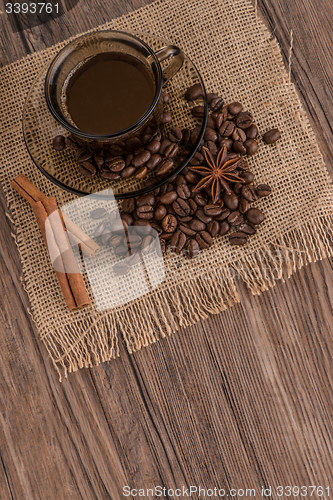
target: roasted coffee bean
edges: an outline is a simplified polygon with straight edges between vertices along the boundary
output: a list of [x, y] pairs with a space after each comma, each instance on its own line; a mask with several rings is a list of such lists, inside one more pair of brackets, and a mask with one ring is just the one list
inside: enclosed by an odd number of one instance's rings
[[216, 220], [212, 220], [207, 226], [207, 229], [209, 233], [210, 233], [213, 238], [219, 233], [219, 228], [220, 230], [219, 224]]
[[155, 237], [152, 235], [146, 235], [141, 244], [141, 249], [142, 253], [147, 254], [153, 251], [156, 241]]
[[160, 236], [160, 238], [165, 240], [166, 241], [170, 240], [172, 238], [173, 232], [168, 232], [170, 233], [164, 232], [166, 233], [162, 233]]
[[230, 210], [227, 208], [223, 208], [221, 214], [214, 219], [219, 222], [225, 221], [228, 217], [230, 213]]
[[206, 96], [208, 105], [213, 99], [220, 97], [217, 95], [219, 94], [213, 93], [207, 93]]
[[175, 143], [173, 143], [166, 147], [166, 148], [164, 153], [165, 157], [170, 159], [175, 157], [177, 154], [179, 150], [179, 146]]
[[182, 140], [182, 131], [177, 127], [173, 127], [169, 132], [168, 136], [169, 138], [172, 142], [178, 142]]
[[130, 266], [124, 261], [114, 264], [113, 269], [113, 271], [116, 275], [121, 276], [127, 274], [130, 270]]
[[218, 114], [215, 120], [214, 125], [210, 125], [211, 127], [217, 129], [215, 130], [219, 130], [226, 118], [223, 113], [218, 113]]
[[109, 171], [110, 170], [103, 170], [105, 169], [101, 170], [100, 175], [103, 178], [109, 180], [117, 180], [122, 176], [118, 173]]
[[205, 147], [209, 150], [213, 157], [217, 154], [218, 149], [215, 143], [211, 141], [207, 141], [205, 144]]
[[176, 190], [179, 198], [181, 198], [184, 200], [190, 198], [191, 194], [191, 192], [189, 188], [186, 184], [181, 184], [179, 185], [178, 185]]
[[244, 216], [238, 211], [234, 211], [233, 213], [232, 211], [228, 217], [227, 222], [232, 226], [236, 226], [240, 224], [244, 221]]
[[191, 171], [189, 171], [185, 174], [185, 178], [188, 183], [192, 184], [196, 184], [200, 180], [200, 176], [196, 173]]
[[234, 103], [229, 104], [228, 108], [228, 112], [233, 115], [237, 115], [243, 110], [243, 106], [241, 103], [237, 102], [232, 102]]
[[109, 169], [114, 172], [121, 172], [125, 167], [125, 161], [121, 158], [115, 158], [109, 162], [106, 163]]
[[216, 132], [213, 128], [207, 127], [206, 127], [204, 135], [204, 140], [206, 141], [210, 141], [214, 143], [217, 141], [217, 137], [218, 137]]
[[181, 174], [179, 174], [174, 180], [175, 186], [178, 187], [180, 185], [187, 185], [187, 183], [185, 177]]
[[204, 207], [207, 203], [207, 198], [204, 194], [200, 193], [199, 193], [194, 196], [194, 200], [197, 205], [201, 207]]
[[234, 141], [245, 142], [247, 138], [245, 133], [244, 130], [243, 130], [239, 128], [235, 128], [232, 134], [232, 140]]
[[104, 165], [104, 157], [100, 154], [94, 154], [94, 162], [98, 170], [101, 170]]
[[252, 125], [245, 130], [246, 135], [247, 139], [254, 139], [256, 138], [258, 134], [258, 129], [257, 127], [253, 122]]
[[237, 170], [244, 171], [246, 171], [250, 169], [248, 162], [243, 158], [241, 158], [237, 163]]
[[191, 135], [191, 130], [188, 128], [184, 128], [182, 132], [182, 144], [185, 146], [189, 143]]
[[203, 118], [203, 117], [205, 113], [205, 107], [203, 106], [196, 106], [191, 109], [191, 113], [194, 117], [199, 118]]
[[176, 215], [176, 214], [172, 206], [172, 204], [166, 206], [167, 210], [168, 215], [169, 214]]
[[184, 247], [186, 243], [186, 235], [180, 231], [176, 231], [173, 235], [170, 241], [170, 248], [178, 254], [181, 252]]
[[204, 161], [204, 157], [201, 153], [197, 152], [196, 152], [191, 159], [189, 163], [189, 165], [194, 166], [198, 166], [203, 165]]
[[214, 204], [206, 204], [203, 209], [205, 214], [208, 216], [214, 217], [220, 215], [222, 211], [222, 207], [220, 205]]
[[236, 123], [237, 127], [242, 128], [240, 129], [245, 129], [251, 126], [253, 122], [253, 118], [251, 113], [247, 111], [246, 112], [242, 112], [237, 115], [236, 119]]
[[221, 139], [218, 144], [218, 146], [221, 150], [224, 144], [229, 152], [230, 151], [232, 147], [233, 143], [234, 142], [230, 139]]
[[266, 132], [263, 136], [263, 141], [267, 144], [271, 144], [275, 143], [279, 138], [280, 140], [281, 135], [280, 131], [276, 128], [273, 128]]
[[241, 193], [242, 197], [252, 203], [258, 199], [255, 188], [251, 185], [244, 185], [242, 188]]
[[261, 184], [256, 187], [256, 192], [259, 197], [264, 197], [268, 196], [271, 192], [271, 188], [269, 185], [265, 184]]
[[200, 248], [198, 242], [194, 239], [190, 239], [186, 245], [186, 252], [188, 257], [191, 258], [195, 258], [198, 256]]
[[96, 238], [102, 235], [107, 226], [105, 221], [102, 221], [102, 223], [98, 225], [96, 229], [94, 230], [93, 234], [93, 238]]
[[246, 149], [246, 153], [249, 155], [253, 155], [257, 152], [258, 148], [258, 146], [257, 142], [253, 139], [249, 139], [244, 142], [244, 146]]
[[102, 207], [99, 207], [90, 212], [90, 217], [95, 220], [97, 220], [103, 218], [107, 213], [106, 209]]
[[124, 168], [124, 169], [121, 173], [121, 177], [125, 179], [129, 178], [130, 177], [136, 172], [136, 168], [132, 165], [128, 165], [130, 166]]
[[86, 150], [77, 150], [76, 153], [76, 160], [80, 163], [84, 163], [82, 162], [88, 161], [93, 157], [92, 153]]
[[215, 120], [213, 119], [211, 115], [210, 114], [207, 118], [207, 124], [206, 126], [214, 129], [216, 128], [215, 124]]
[[137, 207], [136, 212], [137, 215], [142, 219], [152, 219], [154, 215], [154, 208], [150, 205], [142, 205], [144, 206]]
[[204, 92], [202, 86], [198, 83], [196, 84], [195, 84], [188, 89], [187, 90], [185, 94], [185, 99], [191, 101], [204, 97]]
[[195, 201], [191, 198], [190, 197], [187, 201], [190, 207], [190, 213], [189, 215], [191, 216], [196, 212], [198, 207]]
[[116, 157], [118, 157], [122, 155], [123, 154], [123, 150], [125, 146], [125, 142], [123, 145], [117, 144], [112, 145], [109, 150], [111, 156]]
[[202, 231], [196, 234], [196, 240], [201, 248], [205, 249], [210, 247], [212, 245], [213, 241], [213, 239], [210, 233], [206, 231]]
[[156, 200], [154, 195], [152, 193], [148, 193], [138, 197], [136, 200], [136, 206], [139, 207], [145, 205], [149, 205], [154, 206]]
[[144, 150], [138, 154], [133, 158], [132, 163], [133, 166], [137, 167], [137, 168], [142, 166], [150, 159], [151, 155], [150, 151], [146, 150]]
[[[152, 135], [147, 133], [148, 134], [143, 135], [142, 140], [141, 138], [143, 145], [145, 145], [146, 146], [150, 141], [152, 139]], [[145, 149], [147, 149], [146, 147]]]
[[244, 184], [246, 184], [247, 185], [252, 183], [254, 179], [254, 174], [252, 172], [248, 171], [243, 171], [238, 175], [244, 180]]
[[184, 217], [188, 216], [191, 210], [189, 205], [186, 200], [185, 200], [181, 198], [177, 198], [173, 203], [172, 206], [176, 214], [180, 216], [180, 217]]
[[115, 247], [119, 246], [121, 243], [122, 245], [123, 237], [122, 235], [115, 235], [110, 238], [109, 243], [110, 246]]
[[102, 246], [104, 246], [108, 245], [111, 238], [113, 234], [113, 232], [111, 228], [110, 227], [106, 227], [101, 236], [100, 241]]
[[243, 155], [247, 153], [247, 151], [243, 143], [239, 141], [234, 141], [233, 144], [232, 148], [235, 153]]
[[154, 213], [154, 217], [157, 221], [161, 221], [166, 215], [167, 214], [167, 210], [165, 206], [163, 205], [159, 205], [156, 209]]
[[[151, 222], [151, 226], [153, 230], [155, 230], [158, 235], [161, 235], [163, 231], [162, 227], [158, 224], [154, 222]], [[153, 233], [154, 235], [154, 232]]]
[[244, 222], [239, 226], [238, 230], [242, 232], [249, 235], [252, 235], [256, 233], [256, 228], [254, 227], [250, 224], [246, 222]]
[[139, 219], [134, 222], [133, 226], [135, 226], [135, 231], [137, 234], [145, 236], [145, 235], [150, 233], [152, 229], [151, 224], [149, 221], [150, 220]]
[[68, 137], [65, 138], [65, 145], [74, 150], [79, 150], [83, 148], [73, 139], [74, 138], [68, 136]]
[[172, 144], [172, 142], [171, 141], [167, 139], [163, 139], [160, 144], [159, 154], [162, 155], [164, 155], [166, 148]]
[[134, 176], [135, 179], [140, 179], [144, 178], [148, 171], [148, 170], [146, 166], [142, 166], [137, 170], [135, 175]]
[[245, 214], [248, 221], [252, 224], [257, 225], [262, 223], [265, 218], [265, 217], [264, 213], [260, 210], [256, 208], [250, 208], [246, 214]]
[[162, 160], [162, 156], [159, 154], [153, 154], [149, 160], [146, 164], [146, 167], [150, 170], [152, 171], [155, 170]]
[[163, 229], [166, 233], [171, 233], [175, 231], [177, 226], [177, 220], [175, 216], [171, 214], [168, 214], [168, 215], [164, 217], [161, 224]]
[[161, 145], [161, 142], [156, 140], [153, 140], [146, 145], [146, 150], [150, 152], [152, 156], [153, 155], [159, 152], [159, 150]]
[[249, 209], [250, 208], [249, 201], [244, 198], [241, 198], [239, 202], [239, 204], [238, 211], [242, 214], [246, 213]]
[[243, 245], [247, 243], [247, 236], [245, 233], [238, 231], [229, 235], [229, 241], [231, 245], [235, 245], [239, 246]]
[[221, 126], [219, 129], [219, 134], [224, 137], [222, 138], [227, 138], [232, 135], [233, 132], [235, 128], [235, 123], [230, 121], [226, 120]]
[[197, 232], [200, 231], [204, 231], [206, 228], [206, 224], [200, 220], [196, 218], [189, 222], [189, 228]]
[[121, 219], [123, 223], [126, 228], [129, 226], [133, 225], [134, 221], [134, 220], [133, 216], [129, 213], [122, 213], [121, 215]]
[[[82, 164], [80, 164], [79, 167], [78, 167], [81, 174], [82, 175], [87, 178], [90, 178], [95, 176], [97, 171], [96, 166], [95, 168], [92, 164], [89, 164], [89, 168], [86, 168], [86, 166]], [[90, 162], [86, 162], [84, 163], [88, 163]], [[91, 168], [90, 166], [91, 165]]]
[[130, 253], [127, 244], [122, 244], [116, 247], [115, 247], [114, 251], [117, 256], [121, 256], [130, 255]]
[[170, 98], [169, 94], [165, 91], [162, 91], [161, 93], [161, 97], [163, 104], [164, 104], [168, 103]]
[[239, 201], [237, 195], [233, 192], [231, 192], [231, 194], [224, 192], [223, 196], [223, 200], [226, 208], [231, 209], [229, 210], [233, 211], [237, 210], [239, 203]]
[[194, 145], [196, 144], [201, 130], [197, 127], [195, 127], [191, 132], [191, 136], [190, 141], [192, 145]]
[[188, 224], [180, 222], [179, 227], [180, 231], [182, 232], [188, 236], [193, 237], [191, 236], [195, 236], [196, 232], [195, 230], [191, 229], [188, 225]]
[[195, 216], [204, 223], [207, 224], [211, 221], [213, 217], [209, 215], [207, 215], [201, 208], [197, 210]]
[[132, 159], [134, 158], [134, 154], [132, 153], [130, 153], [125, 156], [125, 167], [128, 167], [131, 163]]
[[163, 114], [162, 112], [161, 119], [161, 124], [165, 124], [171, 122], [172, 120], [172, 114], [169, 112], [164, 112]]
[[235, 193], [235, 194], [239, 195], [244, 184], [240, 182], [235, 182], [237, 183], [233, 184], [233, 188], [232, 188]]
[[142, 141], [137, 137], [136, 138], [135, 136], [128, 139], [127, 138], [126, 145], [126, 149], [130, 152], [138, 150], [142, 145]]
[[164, 194], [160, 197], [160, 200], [161, 204], [165, 205], [169, 205], [171, 204], [176, 200], [178, 196], [176, 191], [171, 191]]
[[220, 224], [219, 234], [222, 236], [226, 235], [229, 231], [230, 230], [230, 226], [228, 222], [226, 221], [222, 221]]
[[215, 112], [219, 111], [222, 108], [223, 104], [223, 100], [220, 96], [213, 98], [210, 103], [209, 106], [212, 111]]
[[125, 258], [124, 262], [130, 266], [133, 266], [137, 264], [141, 259], [140, 253], [139, 251], [135, 251], [133, 254]]
[[65, 147], [65, 137], [61, 135], [56, 135], [58, 136], [54, 137], [53, 142], [52, 144], [54, 149], [57, 151], [62, 151]]

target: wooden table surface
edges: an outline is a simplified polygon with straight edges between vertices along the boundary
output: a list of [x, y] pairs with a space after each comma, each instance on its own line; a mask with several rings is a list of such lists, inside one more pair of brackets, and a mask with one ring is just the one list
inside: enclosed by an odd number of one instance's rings
[[[5, 216], [6, 200], [1, 191], [0, 281], [0, 500], [125, 499], [123, 486], [145, 489], [160, 486], [170, 489], [196, 487], [230, 490], [256, 488], [256, 497], [261, 497], [261, 488], [272, 488], [272, 498], [286, 498], [290, 490], [281, 491], [278, 486], [318, 486], [324, 489], [299, 490], [307, 497], [326, 498], [333, 495], [332, 466], [333, 462], [332, 319], [333, 280], [332, 261], [327, 260], [307, 266], [287, 281], [256, 298], [242, 288], [242, 303], [131, 356], [121, 345], [121, 358], [93, 369], [84, 369], [71, 375], [61, 385], [27, 311], [29, 304], [20, 281], [21, 266], [11, 233], [11, 223]], [[308, 114], [330, 172], [333, 164], [333, 64], [332, 41], [333, 8], [331, 0], [258, 0], [258, 11], [280, 43], [286, 60], [288, 59], [291, 28], [293, 32], [292, 76]], [[81, 0], [72, 10], [57, 21], [14, 33], [0, 2], [0, 61], [5, 64], [146, 4], [150, 0]], [[163, 498], [175, 498], [170, 490]], [[239, 490], [235, 498], [247, 496]]]

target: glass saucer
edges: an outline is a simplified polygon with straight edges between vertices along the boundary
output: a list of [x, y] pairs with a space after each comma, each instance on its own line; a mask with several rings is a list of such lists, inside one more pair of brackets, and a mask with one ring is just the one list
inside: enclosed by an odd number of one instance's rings
[[[68, 132], [54, 119], [47, 106], [44, 93], [44, 82], [50, 61], [39, 74], [28, 94], [23, 111], [23, 132], [26, 146], [31, 157], [35, 164], [45, 176], [59, 187], [79, 196], [92, 195], [98, 198], [104, 198], [107, 190], [111, 188], [115, 199], [123, 199], [144, 194], [168, 182], [186, 166], [199, 147], [205, 131], [208, 113], [206, 95], [204, 91], [204, 98], [194, 102], [187, 101], [184, 96], [187, 89], [195, 84], [200, 84], [204, 90], [202, 78], [190, 58], [186, 54], [183, 66], [164, 88], [171, 95], [168, 103], [164, 105], [164, 109], [172, 114], [172, 122], [162, 126], [161, 132], [165, 138], [169, 129], [173, 127], [197, 129], [197, 137], [194, 144], [187, 148], [188, 152], [185, 157], [180, 157], [181, 153], [174, 160], [174, 168], [167, 176], [162, 179], [155, 176], [154, 172], [149, 172], [143, 179], [139, 180], [132, 178], [113, 181], [104, 179], [98, 176], [88, 179], [82, 176], [78, 168], [78, 164], [75, 159], [75, 151], [67, 148], [60, 152], [53, 149], [52, 144], [53, 138], [58, 135], [68, 136]], [[140, 38], [156, 51], [171, 42], [150, 34], [135, 32], [130, 32]], [[203, 105], [205, 111], [203, 119], [192, 117], [191, 108], [196, 105]], [[161, 63], [162, 69], [169, 64], [167, 60]]]

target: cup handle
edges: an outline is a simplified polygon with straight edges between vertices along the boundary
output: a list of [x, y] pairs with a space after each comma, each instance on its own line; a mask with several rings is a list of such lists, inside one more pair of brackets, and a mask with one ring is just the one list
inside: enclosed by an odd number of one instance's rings
[[184, 60], [184, 54], [182, 50], [178, 47], [173, 45], [162, 47], [162, 48], [155, 52], [156, 57], [158, 58], [159, 62], [161, 62], [171, 57], [173, 58], [168, 67], [163, 70], [163, 83], [166, 83], [179, 71], [183, 64]]

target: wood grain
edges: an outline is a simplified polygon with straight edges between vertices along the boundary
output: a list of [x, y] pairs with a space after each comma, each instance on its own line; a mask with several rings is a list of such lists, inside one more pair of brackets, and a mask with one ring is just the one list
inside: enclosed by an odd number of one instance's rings
[[[121, 358], [91, 370], [82, 370], [72, 375], [60, 385], [28, 312], [29, 305], [20, 281], [21, 270], [9, 220], [5, 217], [6, 203], [1, 192], [0, 231], [0, 500], [27, 499], [36, 500], [121, 499], [124, 484], [136, 488], [151, 488], [157, 485], [173, 488], [192, 485], [229, 488], [257, 488], [281, 485], [319, 485], [332, 487], [333, 429], [333, 380], [332, 261], [326, 260], [304, 268], [293, 277], [260, 296], [254, 297], [241, 286], [242, 302], [231, 309], [130, 356], [121, 344]], [[293, 32], [292, 76], [316, 134], [327, 165], [332, 173], [332, 88], [333, 76], [332, 33], [333, 9], [330, 0], [296, 0], [287, 3], [282, 0], [258, 0], [258, 11], [279, 41], [287, 62], [289, 54], [291, 28]], [[144, 0], [118, 2], [114, 0], [81, 2], [60, 20], [14, 34], [5, 16], [0, 15], [0, 60], [5, 64], [148, 3]]]

